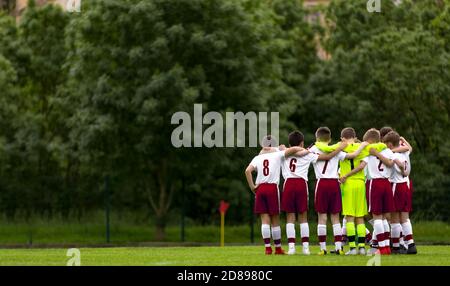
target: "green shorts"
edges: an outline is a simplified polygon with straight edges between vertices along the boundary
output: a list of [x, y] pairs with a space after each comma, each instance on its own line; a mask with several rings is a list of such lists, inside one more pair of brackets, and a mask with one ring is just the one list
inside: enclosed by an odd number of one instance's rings
[[341, 184], [342, 202], [342, 210], [343, 215], [349, 215], [355, 217], [364, 217], [367, 213], [366, 193], [365, 184], [364, 180], [358, 179], [349, 179], [343, 184]]

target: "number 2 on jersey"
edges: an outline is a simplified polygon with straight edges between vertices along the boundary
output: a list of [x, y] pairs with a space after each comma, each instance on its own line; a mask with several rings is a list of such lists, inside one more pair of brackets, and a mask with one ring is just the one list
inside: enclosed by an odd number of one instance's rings
[[378, 170], [381, 172], [385, 171], [384, 170], [383, 166], [382, 168], [382, 164], [383, 164], [381, 160], [380, 161], [378, 165]]
[[264, 176], [268, 176], [269, 174], [269, 159], [268, 161], [267, 159], [263, 161], [263, 174]]

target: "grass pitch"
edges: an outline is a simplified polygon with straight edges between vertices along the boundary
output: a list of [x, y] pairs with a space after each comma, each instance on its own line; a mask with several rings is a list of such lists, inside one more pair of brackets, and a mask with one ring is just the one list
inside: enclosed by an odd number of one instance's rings
[[[149, 266], [200, 266], [204, 265], [217, 266], [275, 266], [279, 265], [296, 266], [352, 266], [365, 266], [372, 257], [360, 256], [338, 256], [330, 254], [326, 256], [318, 256], [319, 247], [311, 247], [312, 255], [308, 256], [297, 254], [293, 256], [264, 256], [264, 246], [230, 246], [225, 248], [215, 247], [150, 247], [128, 248], [80, 248], [81, 255], [80, 260], [82, 266], [132, 265]], [[70, 258], [66, 256], [67, 249], [0, 249], [0, 265], [42, 265], [65, 266]], [[401, 255], [381, 256], [380, 266], [407, 266], [450, 265], [450, 246], [424, 246], [418, 245], [418, 255]], [[301, 251], [299, 246], [296, 251]]]

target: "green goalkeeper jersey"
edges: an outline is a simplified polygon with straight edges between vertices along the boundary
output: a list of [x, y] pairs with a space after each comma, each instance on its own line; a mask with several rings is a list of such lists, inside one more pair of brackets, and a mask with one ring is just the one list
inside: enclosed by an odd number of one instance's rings
[[[374, 148], [380, 152], [388, 147], [383, 143], [373, 143], [375, 144], [370, 144], [364, 148], [361, 152], [356, 158], [352, 159], [346, 159], [340, 162], [340, 176], [343, 176], [348, 173], [355, 168], [358, 167], [361, 162], [365, 157], [369, 156], [369, 152], [370, 148]], [[335, 150], [341, 143], [337, 143], [333, 145], [328, 145], [322, 142], [316, 142], [315, 144], [317, 148], [323, 152], [329, 153]], [[360, 146], [360, 143], [351, 143], [342, 151], [349, 153], [355, 152]], [[364, 180], [365, 178], [364, 170], [361, 170], [347, 179], [360, 179]]]

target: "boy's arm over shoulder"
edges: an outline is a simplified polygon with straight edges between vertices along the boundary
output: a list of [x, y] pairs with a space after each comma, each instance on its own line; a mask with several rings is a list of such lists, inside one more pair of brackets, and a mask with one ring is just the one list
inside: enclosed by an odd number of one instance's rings
[[298, 146], [294, 146], [294, 147], [287, 148], [285, 151], [281, 151], [281, 156], [288, 157], [293, 155], [298, 152], [301, 152], [305, 150], [304, 148]]
[[363, 170], [367, 164], [368, 163], [364, 160], [360, 162], [360, 163], [357, 167], [353, 169], [348, 173], [340, 177], [339, 181], [342, 183], [346, 183], [344, 182], [350, 177], [359, 172]]
[[404, 153], [409, 152], [408, 155], [412, 152], [412, 146], [402, 137], [400, 137], [400, 142], [401, 142], [400, 146], [393, 149], [392, 151], [396, 153]]
[[331, 153], [327, 153], [321, 154], [318, 156], [318, 160], [329, 160], [335, 156], [340, 152], [346, 148], [348, 143], [342, 142], [338, 145], [340, 146], [332, 152]]
[[[394, 164], [393, 160], [392, 160], [394, 156], [392, 151], [390, 149], [386, 149], [381, 152], [378, 152], [376, 149], [372, 148], [370, 150], [370, 154], [377, 157], [383, 164], [389, 167], [392, 167]], [[383, 151], [383, 155], [382, 153]]]
[[331, 145], [326, 144], [328, 143], [320, 142], [315, 142], [314, 146], [312, 147], [316, 147], [319, 150], [323, 152], [328, 153], [335, 151], [338, 147], [339, 148], [340, 143], [338, 143]]
[[365, 142], [360, 143], [360, 144], [357, 150], [353, 152], [349, 153], [346, 154], [345, 159], [353, 159], [360, 155], [363, 150], [369, 145], [369, 143], [364, 141]]

